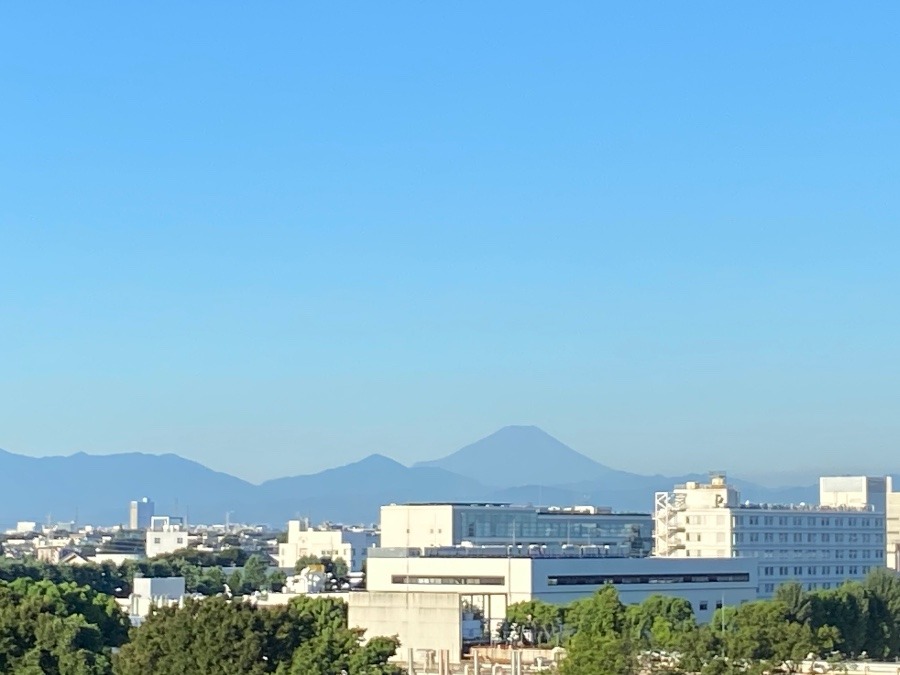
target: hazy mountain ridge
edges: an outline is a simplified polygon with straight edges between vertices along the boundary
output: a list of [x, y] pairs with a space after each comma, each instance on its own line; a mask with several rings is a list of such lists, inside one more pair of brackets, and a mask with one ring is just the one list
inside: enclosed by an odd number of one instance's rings
[[[57, 456], [33, 458], [0, 450], [0, 475], [8, 478], [0, 495], [0, 525], [9, 526], [17, 520], [45, 521], [49, 513], [55, 520], [113, 524], [126, 522], [128, 502], [146, 495], [155, 501], [157, 513], [186, 516], [192, 522], [223, 522], [228, 511], [233, 522], [263, 522], [278, 526], [293, 517], [307, 516], [316, 521], [375, 523], [380, 504], [410, 501], [489, 501], [557, 505], [583, 503], [610, 506], [619, 511], [652, 511], [654, 491], [670, 491], [675, 484], [707, 478], [702, 473], [671, 477], [659, 475], [648, 476], [612, 469], [572, 449], [536, 427], [507, 427], [446, 457], [408, 467], [384, 455], [374, 454], [361, 460], [313, 474], [272, 479], [256, 485], [172, 454], [156, 455], [137, 453]], [[747, 501], [776, 503], [817, 501], [817, 486], [769, 488], [735, 478], [731, 479]]]

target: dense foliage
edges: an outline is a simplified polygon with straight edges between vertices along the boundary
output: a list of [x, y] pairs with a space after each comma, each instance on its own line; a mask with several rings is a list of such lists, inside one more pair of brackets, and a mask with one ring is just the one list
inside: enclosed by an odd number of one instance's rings
[[23, 577], [12, 581], [0, 581], [0, 672], [12, 675], [107, 675], [111, 668], [111, 649], [124, 643], [127, 639], [129, 624], [126, 616], [120, 611], [113, 598], [72, 582], [56, 583]]
[[331, 675], [345, 671], [350, 675], [395, 675], [398, 670], [386, 663], [398, 648], [395, 639], [377, 637], [362, 645], [361, 633], [348, 627], [345, 603], [336, 599], [298, 597], [285, 606], [259, 609], [247, 603], [220, 597], [186, 602], [184, 606], [158, 609], [138, 628], [130, 628], [128, 620], [112, 597], [72, 582], [55, 583], [25, 576], [14, 581], [0, 581], [0, 673], [17, 675], [185, 675], [189, 673], [217, 675]]
[[900, 578], [886, 569], [874, 570], [863, 582], [849, 582], [835, 589], [805, 592], [797, 582], [781, 586], [772, 600], [760, 600], [718, 610], [709, 625], [698, 625], [687, 600], [656, 595], [637, 605], [623, 607], [613, 586], [605, 587], [592, 596], [563, 607], [537, 602], [513, 604], [508, 613], [510, 620], [526, 628], [523, 632], [534, 637], [536, 644], [551, 645], [560, 639], [569, 651], [562, 670], [565, 675], [619, 675], [655, 668], [712, 674], [721, 672], [766, 670], [776, 666], [791, 669], [811, 653], [820, 658], [870, 658], [892, 660], [900, 657]]
[[262, 557], [255, 554], [249, 556], [244, 552], [231, 554], [232, 549], [217, 554], [186, 549], [148, 560], [128, 561], [119, 566], [110, 563], [74, 565], [56, 565], [29, 559], [21, 561], [0, 559], [0, 580], [9, 581], [20, 578], [50, 581], [54, 583], [70, 582], [91, 587], [96, 591], [117, 597], [127, 597], [131, 591], [134, 576], [157, 577], [184, 576], [187, 592], [212, 595], [224, 592], [227, 579], [221, 567], [242, 564], [244, 572], [231, 580], [230, 588], [235, 595], [261, 590], [279, 590], [284, 584], [284, 574], [279, 571], [270, 572]]
[[230, 602], [223, 598], [187, 602], [184, 607], [163, 609], [155, 613], [134, 633], [132, 641], [124, 646], [116, 658], [115, 671], [117, 675], [183, 675], [187, 673], [215, 673], [219, 675], [262, 675], [268, 673], [283, 675], [332, 675], [345, 670], [351, 675], [392, 675], [398, 671], [386, 663], [398, 645], [393, 639], [377, 638], [362, 646], [359, 632], [348, 628], [345, 604], [339, 600], [301, 596], [285, 606], [260, 609], [245, 603]]
[[[223, 595], [154, 611], [141, 627], [132, 629], [110, 592], [120, 592], [139, 567], [130, 570], [107, 565], [64, 566], [8, 562], [0, 563], [0, 673], [15, 675], [185, 675], [189, 673], [225, 675], [336, 675], [393, 675], [398, 671], [386, 662], [399, 646], [395, 639], [376, 637], [363, 645], [361, 632], [348, 627], [345, 603], [331, 598], [298, 597], [285, 606], [264, 609]], [[781, 586], [773, 599], [720, 608], [709, 625], [699, 625], [687, 600], [656, 595], [637, 605], [623, 606], [614, 587], [607, 586], [591, 596], [562, 607], [534, 601], [509, 606], [508, 624], [522, 641], [549, 646], [564, 644], [568, 654], [561, 667], [561, 675], [620, 675], [659, 670], [721, 675], [732, 672], [757, 673], [777, 668], [792, 670], [811, 653], [821, 658], [871, 658], [889, 660], [900, 658], [900, 576], [879, 568], [861, 582], [849, 582], [835, 589], [806, 592], [796, 582]], [[262, 559], [248, 559], [241, 584], [260, 585], [272, 580]], [[148, 562], [150, 573], [159, 563], [182, 571], [195, 563], [177, 558]]]

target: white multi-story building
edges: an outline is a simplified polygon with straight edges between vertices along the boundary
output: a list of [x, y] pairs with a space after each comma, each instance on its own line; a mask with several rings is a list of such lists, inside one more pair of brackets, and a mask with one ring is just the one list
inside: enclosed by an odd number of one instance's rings
[[639, 557], [650, 555], [652, 547], [653, 520], [651, 514], [615, 513], [609, 508], [591, 506], [547, 507], [518, 506], [502, 503], [416, 503], [387, 505], [381, 507], [381, 546], [388, 548], [417, 548], [468, 545], [564, 545], [601, 547], [612, 556]]
[[[678, 559], [609, 557], [593, 548], [570, 548], [559, 555], [525, 549], [452, 547], [432, 549], [375, 549], [370, 554], [366, 579], [367, 592], [452, 592], [475, 596], [487, 595], [500, 596], [509, 604], [532, 600], [563, 604], [591, 595], [608, 583], [615, 586], [624, 604], [639, 603], [651, 595], [662, 594], [683, 598], [691, 602], [699, 621], [708, 621], [722, 604], [735, 605], [757, 598], [756, 566], [752, 561], [733, 559]], [[493, 618], [505, 618], [502, 613]]]
[[360, 572], [367, 558], [369, 550], [379, 544], [379, 533], [371, 529], [334, 527], [310, 528], [307, 522], [299, 520], [288, 521], [287, 542], [278, 546], [278, 567], [292, 569], [300, 558], [311, 556], [318, 558], [344, 559], [350, 572]]
[[465, 646], [489, 643], [512, 603], [534, 600], [562, 604], [592, 595], [606, 585], [614, 585], [623, 604], [638, 603], [653, 595], [663, 594], [689, 600], [699, 621], [709, 621], [718, 607], [738, 605], [757, 598], [757, 567], [753, 561], [740, 559], [669, 559], [606, 556], [598, 547], [567, 547], [554, 554], [540, 547], [495, 546], [412, 549], [375, 549], [369, 553], [366, 591], [348, 593], [349, 624], [367, 626], [369, 635], [398, 635], [401, 654], [447, 650], [451, 663], [458, 663]]
[[188, 547], [188, 533], [181, 518], [166, 516], [152, 516], [146, 534], [146, 556], [150, 558], [160, 555], [174, 552]]
[[738, 491], [726, 481], [724, 474], [714, 474], [709, 484], [692, 482], [676, 487], [672, 493], [656, 493], [654, 516], [654, 555], [661, 557], [688, 558], [752, 558], [758, 563], [759, 597], [770, 597], [781, 583], [798, 580], [807, 589], [829, 589], [851, 579], [861, 579], [873, 568], [885, 565], [885, 516], [886, 482], [882, 479], [823, 477], [820, 481], [820, 505], [778, 505], [741, 503]]

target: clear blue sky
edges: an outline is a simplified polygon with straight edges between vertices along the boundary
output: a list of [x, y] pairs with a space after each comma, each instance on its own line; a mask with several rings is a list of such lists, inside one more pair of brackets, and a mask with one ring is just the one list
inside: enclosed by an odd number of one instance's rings
[[839, 470], [900, 470], [900, 299], [900, 3], [524, 3], [508, 3], [3, 3], [0, 17], [0, 448], [27, 454], [174, 452], [250, 479], [310, 472], [380, 451], [405, 462], [439, 456], [508, 424], [535, 424], [608, 465], [646, 473], [724, 468], [743, 475]]

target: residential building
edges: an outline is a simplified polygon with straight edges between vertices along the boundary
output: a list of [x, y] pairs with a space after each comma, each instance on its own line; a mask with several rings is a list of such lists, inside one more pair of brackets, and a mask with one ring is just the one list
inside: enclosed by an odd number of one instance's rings
[[137, 626], [150, 614], [152, 608], [176, 605], [182, 603], [186, 595], [185, 577], [152, 578], [148, 577], [134, 577], [132, 586], [133, 590], [128, 599], [117, 601], [129, 616], [132, 625]]
[[414, 503], [389, 505], [381, 507], [381, 545], [386, 548], [415, 548], [455, 546], [469, 544], [476, 546], [489, 545], [554, 545], [599, 546], [614, 555], [639, 557], [649, 555], [652, 549], [653, 522], [650, 514], [613, 513], [611, 509], [593, 506], [549, 507], [515, 506], [502, 503]]
[[362, 570], [370, 549], [379, 545], [379, 535], [375, 530], [360, 528], [330, 527], [311, 528], [307, 521], [292, 520], [288, 522], [287, 542], [278, 545], [278, 566], [287, 569], [293, 569], [297, 561], [303, 557], [312, 556], [319, 558], [327, 557], [333, 559], [342, 558], [346, 563], [350, 572], [358, 572]]
[[188, 544], [188, 533], [181, 518], [166, 516], [152, 516], [145, 537], [146, 547], [145, 545], [146, 556], [149, 558], [186, 548]]
[[131, 501], [129, 509], [129, 528], [132, 530], [147, 530], [150, 526], [151, 519], [155, 514], [154, 507], [154, 503], [145, 497], [140, 500]]
[[654, 554], [659, 557], [680, 558], [751, 558], [758, 564], [759, 597], [771, 597], [779, 584], [797, 580], [807, 589], [826, 589], [836, 587], [847, 580], [863, 578], [870, 570], [885, 565], [885, 484], [876, 479], [843, 483], [832, 476], [820, 480], [820, 505], [779, 505], [742, 503], [737, 489], [728, 484], [724, 474], [713, 474], [709, 484], [691, 482], [676, 487], [671, 493], [662, 492], [655, 495]]

